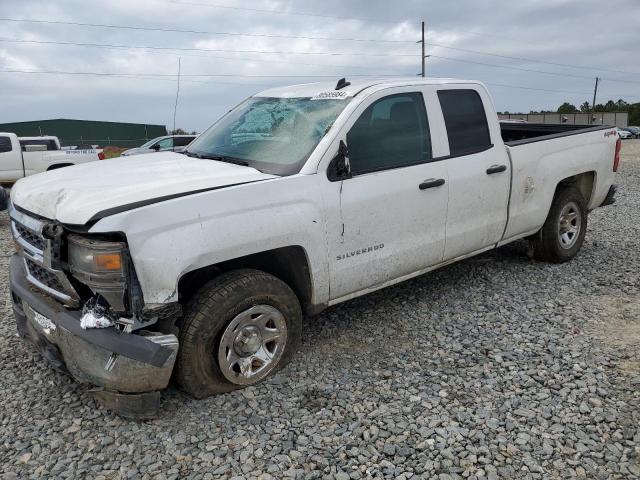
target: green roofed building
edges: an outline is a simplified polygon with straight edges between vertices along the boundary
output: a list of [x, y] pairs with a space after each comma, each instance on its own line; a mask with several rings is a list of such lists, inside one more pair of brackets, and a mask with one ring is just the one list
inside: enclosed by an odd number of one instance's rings
[[20, 136], [31, 136], [52, 135], [57, 136], [63, 146], [84, 145], [97, 145], [101, 147], [110, 146], [130, 148], [140, 146], [148, 140], [167, 134], [166, 126], [146, 124], [67, 119], [52, 119], [44, 120], [6, 123], [0, 124], [0, 132], [7, 132], [14, 133]]

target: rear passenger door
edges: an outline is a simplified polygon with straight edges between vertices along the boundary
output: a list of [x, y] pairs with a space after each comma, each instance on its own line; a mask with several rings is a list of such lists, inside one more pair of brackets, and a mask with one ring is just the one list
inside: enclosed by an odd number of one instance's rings
[[341, 186], [336, 191], [340, 197], [340, 220], [331, 222], [329, 234], [331, 293], [332, 300], [388, 282], [442, 261], [444, 249], [447, 196], [447, 176], [445, 162], [432, 162], [433, 157], [428, 118], [422, 91], [417, 87], [380, 91], [358, 107], [346, 125], [343, 138], [348, 146], [352, 178], [340, 180]]
[[493, 107], [484, 91], [464, 87], [437, 91], [446, 129], [449, 146], [449, 156], [446, 160], [449, 177], [449, 200], [446, 227], [446, 243], [444, 259], [449, 260], [481, 249], [497, 243], [502, 237], [506, 224], [511, 171], [508, 157], [505, 148], [495, 148], [494, 142], [502, 146], [497, 121], [488, 123], [486, 112], [492, 112]]

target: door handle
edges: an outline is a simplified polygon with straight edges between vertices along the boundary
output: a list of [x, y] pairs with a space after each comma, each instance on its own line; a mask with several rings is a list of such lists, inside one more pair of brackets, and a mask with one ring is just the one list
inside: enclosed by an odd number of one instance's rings
[[503, 172], [507, 170], [507, 166], [505, 165], [493, 165], [487, 169], [486, 172], [488, 175]]
[[422, 190], [441, 186], [445, 184], [445, 180], [443, 179], [432, 179], [434, 178], [423, 181], [420, 185], [419, 183], [419, 189]]

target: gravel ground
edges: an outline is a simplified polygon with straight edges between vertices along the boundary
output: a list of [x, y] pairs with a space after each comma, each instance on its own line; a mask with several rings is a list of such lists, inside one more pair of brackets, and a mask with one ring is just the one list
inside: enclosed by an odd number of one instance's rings
[[16, 337], [8, 296], [7, 266], [12, 247], [5, 215], [0, 218], [1, 289], [6, 302], [0, 315], [0, 478], [285, 478], [491, 478], [640, 478], [640, 255], [640, 141], [625, 142], [617, 205], [592, 212], [583, 252], [573, 261], [559, 266], [530, 261], [521, 242], [330, 309], [305, 323], [304, 343], [293, 364], [263, 385], [197, 402], [174, 388], [163, 394], [161, 419], [140, 423], [124, 420], [95, 405], [85, 387], [46, 367], [36, 354]]

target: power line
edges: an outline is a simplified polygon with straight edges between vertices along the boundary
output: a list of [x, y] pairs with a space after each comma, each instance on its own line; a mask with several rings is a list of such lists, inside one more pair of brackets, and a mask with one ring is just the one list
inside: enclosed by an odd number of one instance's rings
[[100, 44], [80, 42], [48, 41], [0, 38], [0, 41], [6, 42], [19, 43], [49, 44], [112, 48], [131, 49], [169, 50], [178, 51], [224, 52], [229, 53], [247, 53], [270, 54], [299, 55], [317, 55], [340, 56], [372, 56], [377, 57], [381, 56], [398, 57], [419, 57], [419, 54], [409, 53], [379, 53], [357, 52], [332, 52], [326, 51], [306, 52], [279, 50], [242, 50], [218, 48], [176, 47], [150, 46], [115, 44]]
[[[11, 73], [45, 75], [61, 75], [84, 76], [109, 77], [121, 77], [140, 80], [158, 80], [174, 82], [177, 75], [168, 73], [125, 73], [103, 72], [85, 72], [50, 70], [29, 70], [7, 69], [0, 69], [0, 73]], [[266, 79], [270, 78], [274, 79], [283, 78], [335, 78], [335, 75], [256, 75], [234, 74], [229, 73], [223, 74], [218, 74], [203, 73], [199, 74], [181, 74], [181, 77], [244, 78], [261, 78]], [[521, 90], [529, 90], [554, 93], [568, 93], [576, 95], [591, 95], [591, 92], [580, 92], [569, 90], [555, 90], [544, 88], [531, 87], [520, 85], [511, 85], [500, 83], [482, 82], [495, 87], [513, 88]], [[231, 82], [184, 80], [189, 83], [212, 84], [237, 85], [237, 81]], [[623, 93], [609, 93], [608, 95], [614, 96], [620, 98], [637, 98], [636, 96]], [[347, 75], [348, 77], [363, 76], [367, 77], [372, 75]], [[390, 75], [375, 75], [375, 77], [390, 77]], [[249, 86], [256, 86], [261, 84], [242, 84]]]
[[[177, 74], [149, 73], [125, 73], [74, 71], [46, 70], [0, 69], [0, 73], [46, 74], [73, 75], [100, 76], [105, 76], [146, 77], [176, 78]], [[215, 73], [187, 74], [182, 73], [181, 77], [224, 77], [235, 78], [235, 77], [244, 78], [336, 78], [336, 74], [329, 75], [325, 74], [317, 74], [319, 75], [309, 74], [304, 75], [298, 74], [280, 74], [276, 75], [256, 74]], [[397, 74], [344, 74], [348, 77], [369, 77], [373, 78], [388, 77], [397, 77]]]
[[[62, 71], [46, 70], [38, 70], [0, 69], [0, 73], [39, 74], [90, 76], [121, 77], [140, 79], [157, 79], [171, 81], [175, 81], [177, 74], [147, 73], [125, 73], [103, 72]], [[335, 78], [335, 75], [260, 75], [238, 74], [212, 74], [204, 73], [202, 74], [181, 74], [181, 77], [243, 78], [279, 79], [284, 78]], [[559, 93], [567, 93], [579, 95], [591, 95], [591, 92], [585, 92], [553, 89], [549, 89], [496, 83], [484, 82], [485, 84], [493, 86], [519, 89]], [[347, 77], [397, 77], [397, 75], [347, 75]], [[609, 93], [608, 95], [631, 98], [635, 98], [635, 95], [625, 94], [617, 94]], [[226, 82], [204, 81], [189, 80], [193, 83], [224, 83]]]
[[507, 59], [536, 63], [546, 64], [556, 66], [567, 67], [576, 69], [604, 71], [632, 75], [640, 75], [639, 72], [624, 71], [611, 69], [606, 69], [590, 66], [589, 67], [576, 65], [539, 60], [522, 57], [504, 55], [488, 52], [449, 46], [440, 44], [427, 42], [427, 45], [439, 47], [447, 49], [454, 50], [481, 55], [492, 56]]
[[[47, 45], [57, 45], [87, 47], [117, 49], [146, 50], [168, 52], [174, 55], [182, 55], [183, 53], [172, 53], [171, 51], [225, 52], [232, 53], [257, 53], [268, 54], [277, 53], [272, 51], [242, 50], [212, 49], [192, 47], [165, 47], [142, 45], [104, 44], [79, 42], [47, 41], [19, 39], [0, 38], [0, 42], [23, 43]], [[592, 80], [592, 76], [565, 73], [561, 73], [504, 65], [476, 61], [431, 54], [431, 57], [452, 61], [484, 66], [507, 69], [554, 76], [563, 77], [582, 78]], [[363, 52], [343, 53], [335, 52], [286, 52], [286, 54], [299, 54], [304, 55], [308, 54], [347, 55], [367, 55]], [[350, 67], [347, 65], [336, 65], [278, 61], [274, 62], [297, 65], [342, 67]], [[640, 81], [624, 80], [620, 79], [602, 78], [609, 81], [625, 83], [640, 84]], [[233, 60], [245, 60], [231, 57], [213, 56], [206, 57]], [[362, 68], [370, 68], [366, 66], [358, 66]], [[406, 56], [415, 56], [415, 54], [409, 54]], [[394, 54], [385, 54], [390, 57]], [[370, 54], [378, 56], [383, 54]], [[406, 54], [399, 54], [400, 57]]]
[[[545, 71], [505, 65], [494, 64], [450, 57], [435, 55], [430, 55], [430, 57], [438, 58], [447, 60], [492, 67], [516, 70], [528, 72], [562, 77], [583, 78], [593, 80], [592, 76], [574, 74]], [[605, 78], [609, 81], [627, 83], [640, 84], [640, 81]]]
[[408, 40], [396, 40], [374, 39], [352, 38], [326, 37], [267, 34], [218, 31], [194, 30], [159, 27], [147, 27], [131, 25], [124, 25], [80, 22], [56, 20], [30, 19], [0, 18], [0, 21], [22, 23], [52, 24], [55, 25], [80, 26], [98, 28], [121, 29], [131, 30], [173, 33], [182, 33], [208, 35], [235, 36], [269, 38], [314, 40], [337, 41], [345, 41], [395, 44], [400, 43], [411, 44], [415, 42]]
[[[185, 51], [220, 52], [234, 53], [234, 50], [196, 48], [164, 47], [138, 45], [106, 44], [82, 42], [50, 41], [6, 38], [0, 38], [0, 42], [17, 43], [23, 43], [43, 45], [55, 45], [102, 48], [120, 50], [124, 49], [139, 50], [151, 50], [151, 53], [156, 53], [179, 56], [191, 56], [199, 58], [210, 58], [241, 61], [247, 61], [246, 58], [212, 55], [189, 55], [184, 53]], [[336, 64], [314, 63], [295, 62], [269, 59], [268, 63], [279, 63], [295, 65], [346, 68], [352, 67], [365, 68], [371, 68], [371, 65]], [[240, 53], [264, 53], [259, 51], [237, 52]], [[262, 61], [264, 60], [252, 59], [249, 61]], [[172, 52], [172, 50], [179, 50], [179, 52]], [[298, 53], [303, 54], [306, 52], [299, 52]]]
[[[540, 91], [554, 93], [559, 93], [579, 95], [592, 95], [593, 92], [586, 92], [565, 90], [549, 89], [540, 88], [524, 86], [520, 86], [504, 84], [488, 82], [483, 82], [484, 84], [492, 86], [510, 88], [520, 89], [527, 90]], [[607, 95], [620, 98], [624, 97], [629, 98], [640, 98], [636, 95], [632, 94], [610, 93]]]

